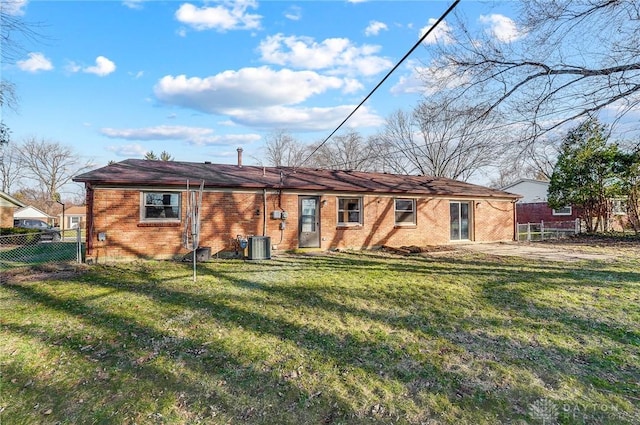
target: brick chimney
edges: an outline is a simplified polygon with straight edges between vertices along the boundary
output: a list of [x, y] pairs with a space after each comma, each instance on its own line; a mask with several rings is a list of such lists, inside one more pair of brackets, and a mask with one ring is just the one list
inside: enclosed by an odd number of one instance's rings
[[243, 148], [239, 147], [238, 149], [237, 147], [237, 165], [238, 167], [242, 167], [242, 156]]

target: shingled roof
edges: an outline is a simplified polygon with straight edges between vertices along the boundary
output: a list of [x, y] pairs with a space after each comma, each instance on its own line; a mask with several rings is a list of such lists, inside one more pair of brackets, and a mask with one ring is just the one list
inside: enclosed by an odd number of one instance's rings
[[275, 189], [322, 192], [377, 193], [453, 196], [517, 199], [521, 196], [506, 192], [447, 178], [352, 171], [305, 168], [247, 166], [220, 164], [129, 159], [76, 176], [73, 181], [98, 185], [161, 187], [185, 187], [187, 178], [193, 186], [203, 181], [206, 188]]

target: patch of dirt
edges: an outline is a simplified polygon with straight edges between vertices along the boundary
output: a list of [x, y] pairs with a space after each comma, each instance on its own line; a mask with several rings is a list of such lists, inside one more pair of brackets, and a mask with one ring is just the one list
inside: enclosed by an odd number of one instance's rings
[[0, 276], [0, 284], [15, 283], [20, 283], [51, 280], [65, 280], [70, 279], [85, 273], [89, 268], [85, 265], [75, 264], [71, 265], [67, 264], [48, 264], [29, 267], [23, 267], [11, 269], [3, 272]]
[[448, 252], [455, 251], [455, 246], [420, 246], [413, 245], [409, 246], [394, 247], [388, 246], [382, 246], [381, 251], [389, 252], [403, 255], [416, 254], [426, 253], [443, 252]]
[[404, 255], [440, 256], [468, 252], [477, 252], [497, 259], [511, 256], [550, 261], [571, 262], [587, 260], [613, 261], [618, 258], [640, 258], [640, 237], [634, 236], [592, 235], [577, 235], [576, 237], [554, 240], [530, 242], [471, 243], [442, 246], [406, 246], [398, 247], [384, 246], [382, 250], [391, 254]]
[[583, 249], [579, 249], [574, 245], [555, 245], [536, 242], [505, 242], [501, 243], [482, 243], [461, 245], [460, 249], [471, 252], [477, 252], [494, 256], [511, 256], [548, 261], [569, 262], [588, 260], [613, 261], [617, 258], [619, 253], [613, 250], [590, 250], [584, 249], [587, 245], [583, 246]]
[[535, 243], [542, 246], [559, 247], [565, 247], [569, 249], [588, 251], [600, 251], [620, 254], [625, 253], [631, 253], [640, 256], [640, 236], [632, 235], [623, 236], [609, 235], [589, 235], [581, 234], [571, 237], [562, 239], [542, 241]]

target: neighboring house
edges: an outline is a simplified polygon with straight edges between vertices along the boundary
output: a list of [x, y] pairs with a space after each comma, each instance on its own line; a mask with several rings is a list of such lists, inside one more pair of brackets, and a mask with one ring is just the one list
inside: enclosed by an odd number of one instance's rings
[[64, 219], [62, 213], [58, 217], [59, 222], [62, 229], [67, 229], [84, 228], [86, 220], [86, 206], [77, 206], [73, 205], [65, 208], [64, 213]]
[[[580, 209], [574, 206], [567, 206], [557, 209], [550, 208], [547, 203], [547, 195], [550, 184], [550, 181], [543, 181], [527, 179], [522, 179], [501, 189], [502, 190], [523, 196], [516, 205], [517, 222], [522, 224], [526, 223], [555, 222], [573, 222], [577, 219], [582, 219]], [[628, 219], [626, 211], [626, 205], [625, 200], [611, 199], [611, 213], [606, 228], [610, 230], [621, 231], [628, 226]], [[569, 223], [565, 223], [566, 227], [571, 225]]]
[[167, 161], [127, 160], [76, 176], [73, 181], [85, 183], [87, 197], [86, 246], [87, 258], [96, 262], [137, 257], [160, 258], [176, 258], [190, 251], [183, 246], [183, 236], [191, 231], [187, 225], [187, 180], [194, 190], [204, 181], [201, 211], [200, 247], [210, 247], [214, 254], [236, 249], [237, 236], [269, 236], [272, 249], [318, 248], [324, 250], [343, 248], [363, 249], [384, 246], [437, 245], [461, 242], [513, 241], [515, 227], [514, 206], [519, 196], [502, 191], [444, 178], [302, 168], [242, 166], [240, 158], [237, 165]]
[[548, 206], [547, 201], [547, 195], [550, 182], [530, 179], [521, 179], [514, 183], [503, 188], [502, 190], [522, 196], [516, 205], [517, 209], [517, 223], [532, 223], [566, 221], [575, 221], [579, 216], [579, 211], [570, 205], [559, 209], [553, 209]]
[[0, 190], [0, 227], [4, 228], [8, 228], [13, 227], [14, 213], [17, 208], [23, 208], [27, 206], [20, 201], [14, 198], [8, 194]]
[[14, 212], [13, 217], [15, 219], [24, 219], [41, 220], [51, 225], [54, 224], [56, 217], [50, 215], [42, 211], [35, 207], [31, 206], [26, 206], [19, 209]]

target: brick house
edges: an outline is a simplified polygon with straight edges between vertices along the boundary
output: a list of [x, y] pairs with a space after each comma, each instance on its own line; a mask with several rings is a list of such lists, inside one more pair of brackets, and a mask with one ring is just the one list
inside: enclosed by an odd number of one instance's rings
[[243, 166], [239, 158], [238, 165], [138, 160], [130, 159], [79, 175], [73, 181], [85, 183], [87, 212], [86, 231], [87, 258], [95, 262], [139, 257], [176, 258], [188, 252], [182, 243], [187, 215], [187, 179], [194, 190], [204, 181], [201, 214], [200, 247], [210, 247], [213, 254], [233, 251], [237, 235], [268, 236], [273, 250], [312, 248], [327, 250], [341, 248], [365, 249], [388, 245], [392, 246], [415, 245], [421, 246], [468, 242], [510, 241], [514, 239], [515, 207], [519, 195], [444, 178], [302, 168]]
[[73, 205], [64, 209], [64, 218], [62, 212], [58, 217], [58, 221], [62, 229], [69, 229], [84, 228], [86, 219], [86, 208], [84, 205], [80, 206]]
[[7, 228], [13, 227], [14, 214], [16, 209], [26, 207], [26, 205], [20, 201], [6, 193], [0, 190], [0, 227]]
[[547, 201], [547, 195], [550, 183], [549, 181], [536, 180], [532, 179], [521, 179], [505, 187], [501, 190], [521, 195], [516, 205], [516, 214], [518, 223], [537, 223], [543, 222], [575, 221], [579, 216], [579, 212], [577, 208], [570, 206], [558, 209], [553, 209], [548, 206]]

